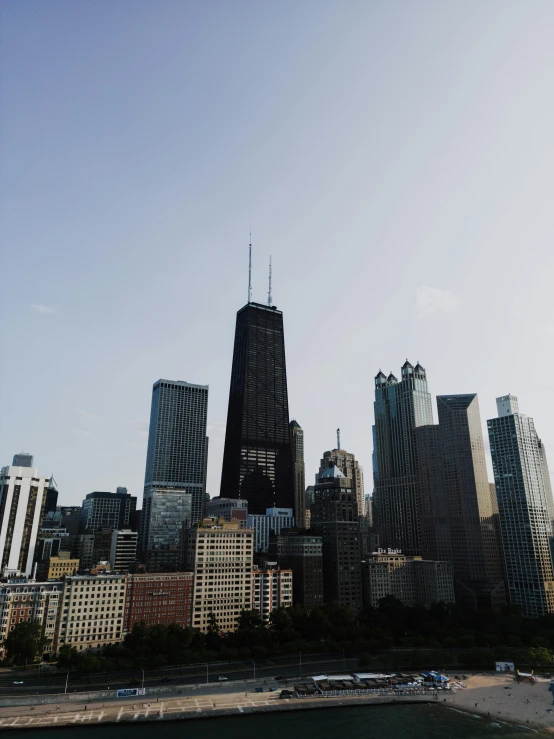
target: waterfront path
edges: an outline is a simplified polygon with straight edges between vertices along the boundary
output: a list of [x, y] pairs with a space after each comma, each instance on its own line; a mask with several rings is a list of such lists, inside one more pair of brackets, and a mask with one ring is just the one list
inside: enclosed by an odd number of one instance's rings
[[345, 696], [338, 698], [279, 699], [279, 692], [255, 693], [242, 690], [211, 695], [198, 695], [171, 697], [150, 700], [143, 696], [140, 700], [124, 699], [89, 703], [85, 705], [76, 703], [33, 707], [17, 706], [0, 708], [0, 729], [31, 728], [88, 724], [148, 721], [181, 720], [189, 718], [205, 718], [211, 716], [300, 709], [331, 706], [365, 704], [383, 704], [395, 702], [430, 702], [430, 696]]

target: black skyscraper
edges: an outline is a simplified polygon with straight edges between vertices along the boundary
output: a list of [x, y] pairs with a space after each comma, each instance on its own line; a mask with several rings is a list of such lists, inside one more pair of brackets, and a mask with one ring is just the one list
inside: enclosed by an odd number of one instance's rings
[[264, 514], [269, 506], [294, 508], [294, 490], [291, 455], [283, 322], [283, 313], [274, 307], [255, 303], [249, 303], [237, 312], [236, 328], [220, 497], [247, 499], [249, 514]]

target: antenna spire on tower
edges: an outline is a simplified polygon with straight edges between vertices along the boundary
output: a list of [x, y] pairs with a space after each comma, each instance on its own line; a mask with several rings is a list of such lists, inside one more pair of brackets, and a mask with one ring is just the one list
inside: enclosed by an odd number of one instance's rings
[[341, 449], [340, 442], [340, 428], [337, 428], [337, 449]]
[[268, 306], [272, 307], [272, 259], [270, 254], [269, 263], [269, 279], [268, 300]]
[[250, 303], [252, 295], [251, 280], [252, 258], [252, 253], [251, 232], [250, 228], [250, 232], [249, 255], [249, 260], [248, 283], [248, 303]]

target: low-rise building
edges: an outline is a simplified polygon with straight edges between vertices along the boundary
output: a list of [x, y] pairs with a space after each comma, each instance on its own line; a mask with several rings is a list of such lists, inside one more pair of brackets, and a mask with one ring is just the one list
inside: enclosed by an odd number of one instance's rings
[[36, 579], [39, 581], [50, 580], [60, 580], [67, 575], [74, 575], [79, 571], [80, 563], [78, 559], [71, 558], [70, 552], [61, 552], [56, 556], [52, 556], [46, 560], [44, 560], [37, 565]]
[[15, 625], [28, 621], [37, 620], [41, 625], [42, 634], [46, 640], [44, 653], [49, 654], [54, 650], [54, 643], [58, 611], [63, 589], [63, 582], [32, 582], [22, 578], [19, 582], [12, 582], [8, 581], [0, 583], [0, 644], [5, 640]]
[[262, 570], [254, 569], [252, 575], [252, 609], [258, 611], [263, 622], [268, 623], [272, 612], [280, 608], [285, 608], [293, 606], [293, 574], [292, 570], [276, 568]]
[[453, 576], [450, 562], [425, 560], [420, 557], [409, 557], [396, 550], [388, 550], [374, 553], [362, 562], [362, 582], [365, 607], [377, 608], [381, 599], [391, 595], [407, 606], [422, 605], [428, 607], [434, 602], [455, 603]]
[[207, 631], [210, 621], [215, 617], [220, 630], [227, 632], [235, 630], [241, 611], [252, 609], [253, 530], [241, 529], [239, 522], [235, 520], [227, 522], [223, 519], [206, 518], [195, 527], [186, 531], [184, 552], [187, 569], [194, 571], [194, 581], [192, 626], [203, 632]]
[[170, 573], [132, 574], [128, 576], [124, 623], [124, 631], [130, 631], [136, 623], [144, 622], [147, 626], [177, 624], [183, 627], [191, 626], [193, 583], [193, 572]]
[[63, 584], [63, 602], [60, 608], [56, 633], [55, 652], [65, 645], [75, 646], [79, 650], [96, 649], [121, 642], [123, 637], [123, 625], [127, 579], [126, 575], [109, 574], [93, 576], [80, 575], [67, 577]]
[[235, 499], [218, 497], [214, 497], [205, 502], [206, 517], [224, 518], [227, 522], [236, 519], [242, 522], [241, 528], [245, 528], [248, 515], [248, 501], [244, 499]]

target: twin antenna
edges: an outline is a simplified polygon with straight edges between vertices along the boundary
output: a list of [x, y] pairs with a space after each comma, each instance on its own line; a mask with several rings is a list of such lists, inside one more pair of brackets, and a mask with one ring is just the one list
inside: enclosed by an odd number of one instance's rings
[[[250, 230], [249, 257], [248, 280], [248, 303], [252, 303], [252, 288], [251, 284], [252, 280], [252, 251], [251, 234]], [[272, 305], [272, 258], [270, 254], [269, 265], [269, 283], [267, 304], [271, 307]]]

